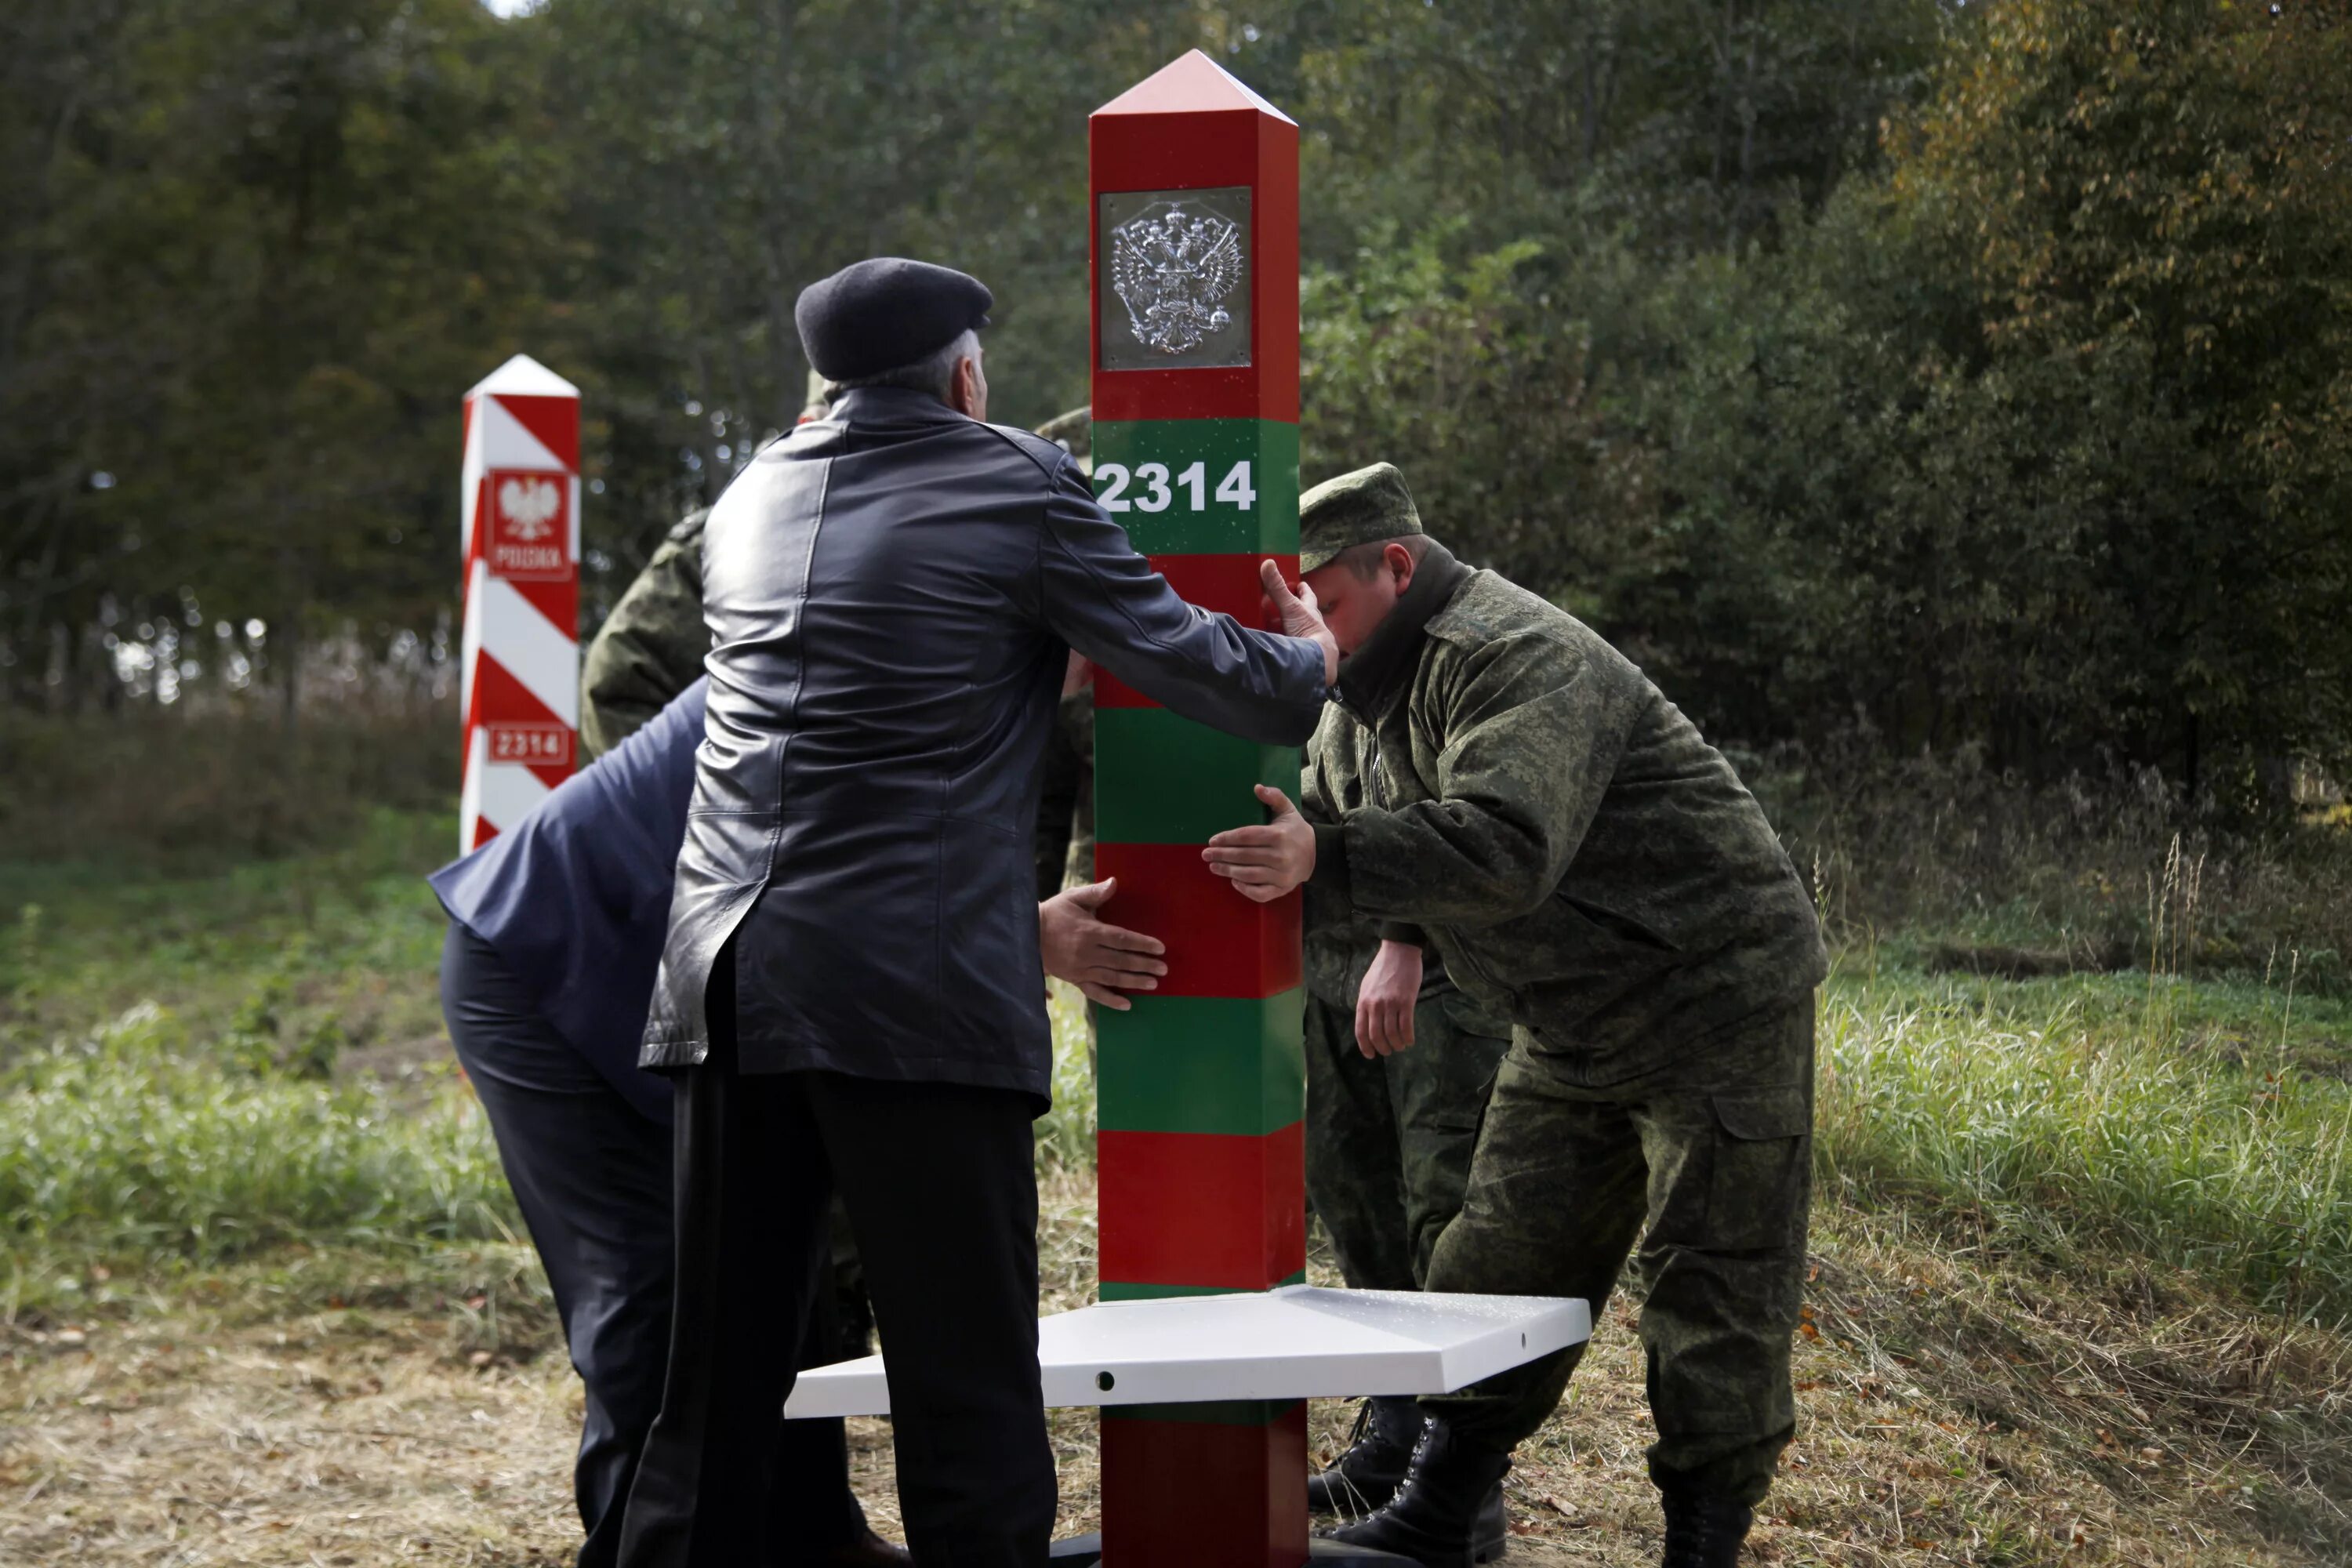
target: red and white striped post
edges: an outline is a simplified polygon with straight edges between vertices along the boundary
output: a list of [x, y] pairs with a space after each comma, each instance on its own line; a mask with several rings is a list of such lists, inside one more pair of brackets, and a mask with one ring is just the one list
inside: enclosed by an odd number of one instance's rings
[[518, 354], [466, 395], [462, 479], [464, 601], [462, 647], [464, 754], [459, 849], [469, 852], [517, 821], [573, 770], [579, 712], [580, 413], [578, 389], [530, 358]]

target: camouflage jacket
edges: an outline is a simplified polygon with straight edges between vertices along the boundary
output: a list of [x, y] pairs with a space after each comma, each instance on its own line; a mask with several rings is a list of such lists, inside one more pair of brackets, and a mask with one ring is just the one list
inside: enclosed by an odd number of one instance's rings
[[1386, 936], [1425, 940], [1468, 996], [1507, 1015], [1559, 1069], [1597, 1085], [1624, 1078], [1730, 1024], [1806, 993], [1826, 973], [1826, 955], [1808, 894], [1761, 811], [1727, 763], [1633, 665], [1580, 621], [1489, 571], [1472, 572], [1433, 547], [1387, 624], [1347, 662], [1310, 750], [1302, 808], [1316, 826], [1318, 861], [1305, 900], [1311, 931], [1369, 920]]
[[1041, 901], [1061, 892], [1067, 877], [1082, 883], [1093, 880], [1094, 838], [1094, 691], [1090, 684], [1062, 696], [1043, 763], [1044, 779], [1035, 829], [1035, 851], [1038, 895]]
[[583, 654], [580, 733], [583, 764], [610, 750], [649, 720], [702, 674], [709, 640], [702, 612], [702, 535], [708, 510], [691, 512], [673, 528], [607, 617]]

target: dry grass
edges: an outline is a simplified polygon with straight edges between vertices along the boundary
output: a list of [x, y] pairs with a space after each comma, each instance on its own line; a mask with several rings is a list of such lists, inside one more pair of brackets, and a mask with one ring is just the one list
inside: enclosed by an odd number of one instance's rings
[[[567, 1469], [581, 1405], [527, 1252], [492, 1246], [424, 1255], [407, 1264], [365, 1254], [308, 1254], [150, 1285], [105, 1281], [80, 1320], [21, 1321], [0, 1349], [0, 1561], [17, 1568], [61, 1564], [560, 1564], [574, 1541]], [[2352, 1342], [2231, 1309], [2179, 1277], [2116, 1265], [2057, 1279], [1892, 1217], [1832, 1207], [1823, 1212], [1808, 1333], [1798, 1348], [1803, 1428], [1756, 1537], [1756, 1562], [1778, 1564], [2315, 1564], [2347, 1561]], [[1640, 1457], [1649, 1435], [1630, 1308], [1612, 1305], [1563, 1411], [1528, 1448], [1511, 1483], [1516, 1562], [1531, 1568], [1654, 1563], [1658, 1529]], [[1082, 1174], [1048, 1180], [1043, 1239], [1049, 1305], [1083, 1301], [1092, 1284], [1091, 1190]], [[1066, 1532], [1097, 1525], [1092, 1417], [1056, 1415]], [[896, 1532], [886, 1423], [858, 1422], [851, 1433], [859, 1487], [878, 1528]], [[1335, 1447], [1349, 1411], [1338, 1404], [1317, 1408], [1318, 1444]]]

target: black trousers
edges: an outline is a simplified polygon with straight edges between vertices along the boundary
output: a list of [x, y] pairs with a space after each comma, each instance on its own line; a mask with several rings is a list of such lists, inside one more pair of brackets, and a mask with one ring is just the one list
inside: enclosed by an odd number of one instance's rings
[[[827, 1284], [829, 1193], [839, 1190], [856, 1236], [887, 1361], [901, 1510], [908, 1545], [922, 1568], [1043, 1568], [1057, 1502], [1036, 1361], [1037, 1213], [1029, 1097], [1007, 1090], [862, 1079], [832, 1073], [739, 1074], [730, 1042], [719, 1037], [704, 1064], [681, 1070], [677, 1093], [679, 1286], [667, 1390], [628, 1503], [622, 1562], [628, 1568], [717, 1568], [757, 1560], [770, 1512], [761, 1503], [776, 1428], [772, 1415], [794, 1382], [791, 1351]], [[734, 1017], [724, 957], [709, 999], [713, 1022]]]
[[[577, 1560], [582, 1568], [608, 1568], [618, 1560], [625, 1502], [660, 1402], [670, 1339], [675, 1269], [672, 1131], [633, 1106], [541, 1018], [531, 992], [478, 935], [454, 921], [445, 941], [440, 985], [448, 1031], [492, 1127], [507, 1175], [551, 1284], [572, 1362], [585, 1386], [585, 1412], [574, 1477], [575, 1500], [586, 1537]], [[776, 1538], [829, 1547], [850, 1538], [865, 1522], [848, 1486], [845, 1441], [839, 1421], [779, 1422], [780, 1401], [769, 1408], [769, 1426], [789, 1427], [775, 1447], [780, 1480], [773, 1500], [791, 1522]], [[813, 1320], [808, 1365], [834, 1360], [829, 1293]]]

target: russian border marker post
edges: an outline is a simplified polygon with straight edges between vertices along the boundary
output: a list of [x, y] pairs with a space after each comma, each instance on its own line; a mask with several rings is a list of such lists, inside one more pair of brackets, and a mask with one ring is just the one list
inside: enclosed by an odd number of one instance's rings
[[[1241, 899], [1201, 861], [1202, 843], [1255, 809], [1251, 785], [1265, 782], [1297, 798], [1298, 752], [1259, 745], [1184, 721], [1104, 675], [1097, 682], [1097, 877], [1118, 879], [1119, 921], [1168, 941], [1169, 974], [1129, 1012], [1097, 1016], [1098, 1247], [1104, 1301], [1266, 1289], [1304, 1279], [1300, 909], [1297, 896], [1263, 907]], [[1298, 453], [1298, 126], [1197, 50], [1101, 108], [1090, 118], [1094, 479], [1098, 500], [1185, 599], [1256, 626], [1265, 622], [1258, 562], [1271, 555], [1297, 580]], [[1288, 1568], [1307, 1556], [1307, 1411], [1302, 1400], [1105, 1407], [1101, 1426], [1104, 1561], [1122, 1568], [1203, 1562]]]
[[461, 655], [463, 750], [459, 851], [467, 853], [518, 820], [573, 771], [579, 711], [580, 406], [578, 389], [527, 356], [516, 355], [465, 395], [462, 491], [464, 595]]
[[[1048, 1406], [1100, 1408], [1103, 1533], [1057, 1544], [1056, 1560], [1107, 1568], [1363, 1568], [1404, 1561], [1307, 1537], [1307, 1398], [1449, 1392], [1585, 1339], [1591, 1318], [1582, 1300], [1331, 1289], [1306, 1286], [1299, 900], [1251, 904], [1204, 868], [1201, 846], [1253, 810], [1252, 784], [1271, 783], [1297, 799], [1300, 757], [1185, 722], [1101, 673], [1097, 677], [1097, 875], [1119, 879], [1114, 919], [1166, 942], [1169, 973], [1129, 1012], [1101, 1014], [1097, 1068], [1100, 1301], [1040, 1321], [1040, 1375]], [[1297, 126], [1197, 50], [1099, 109], [1090, 120], [1094, 458], [1097, 497], [1185, 599], [1259, 625], [1265, 615], [1257, 563], [1274, 556], [1296, 582], [1298, 492]], [[808, 1418], [888, 1413], [887, 1372], [876, 1355], [799, 1373], [785, 1415]]]

